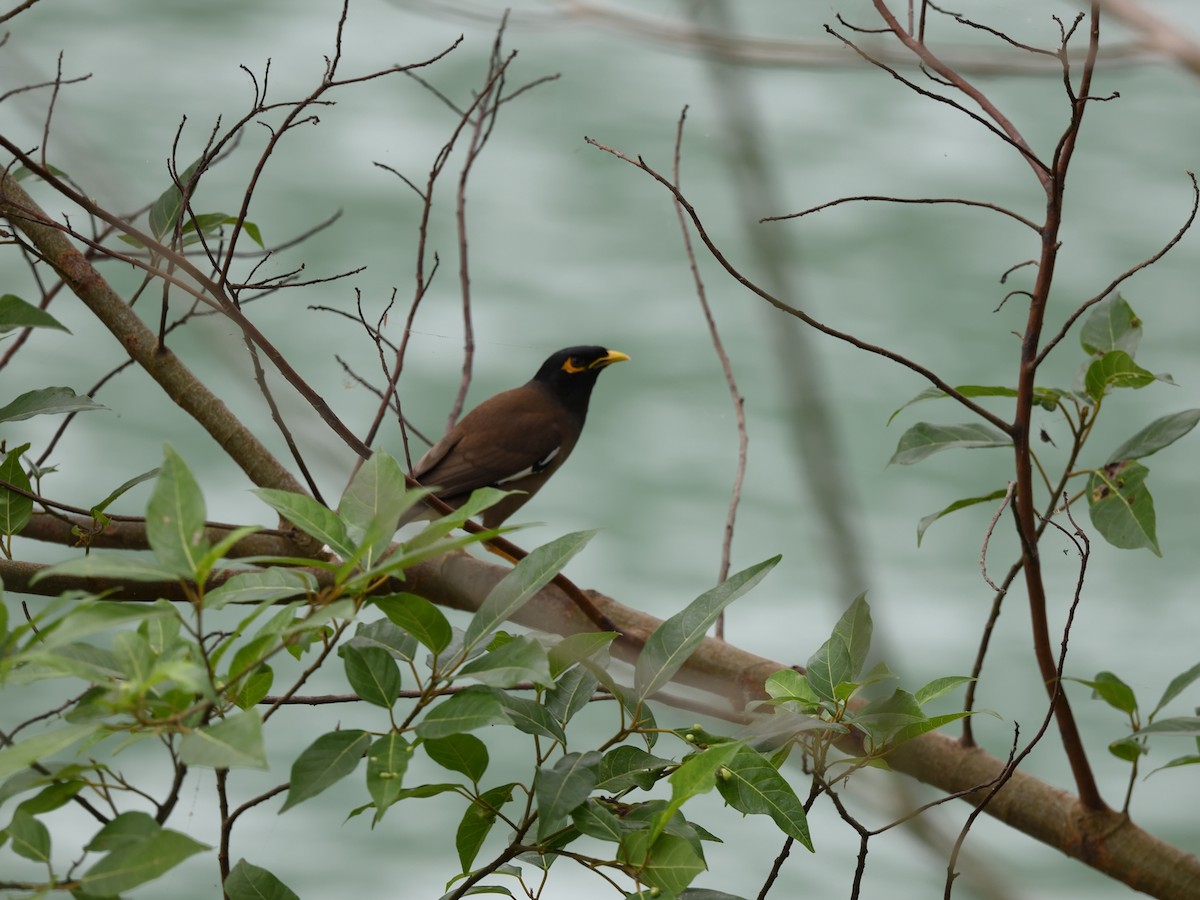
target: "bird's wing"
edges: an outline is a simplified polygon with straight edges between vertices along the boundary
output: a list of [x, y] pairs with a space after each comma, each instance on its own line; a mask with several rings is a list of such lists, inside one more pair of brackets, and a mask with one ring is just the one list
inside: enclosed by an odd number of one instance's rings
[[424, 484], [438, 487], [440, 496], [453, 497], [486, 486], [497, 485], [569, 451], [570, 447], [563, 447], [567, 424], [560, 415], [547, 416], [544, 408], [531, 408], [524, 390], [519, 388], [495, 396], [468, 414], [417, 463], [415, 477]]

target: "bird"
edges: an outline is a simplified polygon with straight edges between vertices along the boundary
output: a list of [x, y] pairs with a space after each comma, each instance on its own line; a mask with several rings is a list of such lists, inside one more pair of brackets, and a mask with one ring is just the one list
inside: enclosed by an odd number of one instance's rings
[[590, 344], [561, 349], [548, 357], [528, 383], [489, 398], [470, 411], [421, 457], [413, 469], [413, 478], [450, 506], [457, 508], [478, 488], [487, 487], [516, 491], [482, 513], [484, 527], [496, 528], [528, 501], [565, 462], [578, 441], [586, 419], [590, 397], [600, 372], [613, 363], [630, 360], [625, 353]]

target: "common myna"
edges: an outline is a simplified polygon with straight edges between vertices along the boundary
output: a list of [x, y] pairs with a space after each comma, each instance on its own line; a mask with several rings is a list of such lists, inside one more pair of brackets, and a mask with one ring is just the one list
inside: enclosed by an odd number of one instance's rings
[[601, 370], [613, 363], [630, 359], [626, 354], [598, 346], [573, 346], [552, 354], [527, 384], [492, 396], [466, 415], [416, 463], [413, 475], [418, 482], [435, 489], [435, 495], [454, 508], [460, 505], [478, 488], [489, 487], [525, 492], [509, 496], [482, 513], [482, 521], [489, 529], [499, 525], [532, 497], [569, 456], [582, 432], [592, 391]]

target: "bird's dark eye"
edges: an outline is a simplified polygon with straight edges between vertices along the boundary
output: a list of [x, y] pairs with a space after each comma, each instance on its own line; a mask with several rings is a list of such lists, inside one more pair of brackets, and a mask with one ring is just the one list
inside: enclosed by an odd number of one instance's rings
[[562, 366], [562, 370], [569, 374], [574, 374], [585, 371], [588, 366], [577, 364], [574, 358], [568, 357]]

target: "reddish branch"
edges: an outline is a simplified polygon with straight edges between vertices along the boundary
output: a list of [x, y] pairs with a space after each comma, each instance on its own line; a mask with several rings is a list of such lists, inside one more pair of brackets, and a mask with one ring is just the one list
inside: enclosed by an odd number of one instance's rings
[[1059, 691], [1057, 667], [1047, 615], [1047, 600], [1038, 544], [1039, 519], [1034, 504], [1033, 448], [1031, 444], [1034, 391], [1038, 368], [1038, 352], [1059, 249], [1066, 178], [1087, 103], [1099, 44], [1099, 10], [1094, 4], [1091, 10], [1087, 57], [1077, 92], [1072, 91], [1069, 71], [1064, 65], [1064, 81], [1072, 102], [1071, 117], [1055, 151], [1048, 177], [1039, 176], [1046, 190], [1046, 216], [1042, 231], [1042, 248], [1021, 347], [1015, 416], [1010, 433], [1013, 440], [1017, 486], [1013, 511], [1021, 544], [1023, 569], [1030, 607], [1032, 635], [1036, 659], [1048, 694], [1056, 699], [1055, 710], [1061, 740], [1075, 780], [1081, 803], [1090, 810], [1107, 809], [1086, 756], [1083, 742], [1066, 696]]

